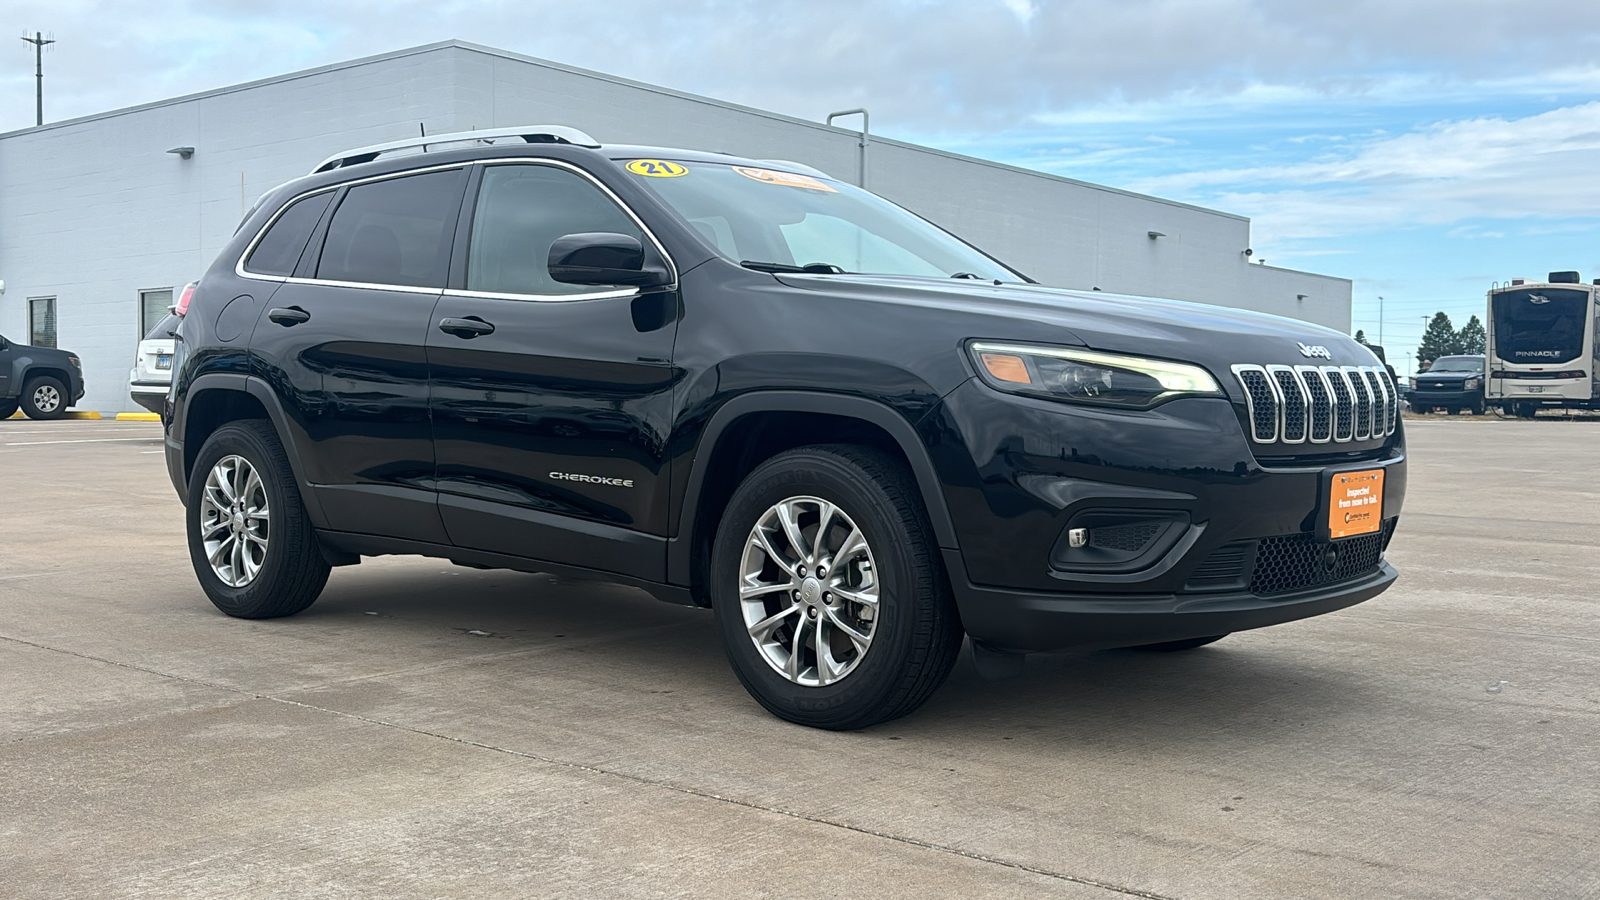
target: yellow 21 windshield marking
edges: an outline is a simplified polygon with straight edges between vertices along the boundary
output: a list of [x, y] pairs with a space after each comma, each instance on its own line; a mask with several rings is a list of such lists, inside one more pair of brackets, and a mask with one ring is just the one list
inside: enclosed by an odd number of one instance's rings
[[632, 160], [626, 165], [626, 169], [632, 173], [649, 177], [679, 177], [687, 174], [688, 170], [684, 165], [663, 160], [649, 159]]

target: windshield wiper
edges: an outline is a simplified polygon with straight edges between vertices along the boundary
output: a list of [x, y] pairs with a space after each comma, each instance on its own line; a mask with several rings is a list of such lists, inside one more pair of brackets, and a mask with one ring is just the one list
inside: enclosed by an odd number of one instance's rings
[[744, 260], [739, 263], [743, 268], [772, 273], [836, 274], [846, 274], [845, 270], [838, 266], [827, 263], [811, 263], [804, 265], [798, 265], [783, 263]]

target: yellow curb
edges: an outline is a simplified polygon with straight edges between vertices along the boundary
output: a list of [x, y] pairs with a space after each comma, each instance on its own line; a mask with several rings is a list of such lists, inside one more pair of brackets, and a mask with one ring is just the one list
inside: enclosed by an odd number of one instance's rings
[[159, 414], [147, 412], [140, 413], [128, 412], [124, 412], [115, 414], [115, 419], [119, 421], [130, 421], [159, 422], [161, 419]]
[[[68, 411], [63, 414], [62, 418], [92, 420], [98, 420], [103, 417], [99, 412], [91, 411]], [[26, 418], [25, 414], [19, 410], [10, 416], [11, 419], [19, 419]], [[159, 416], [155, 418], [159, 421]]]

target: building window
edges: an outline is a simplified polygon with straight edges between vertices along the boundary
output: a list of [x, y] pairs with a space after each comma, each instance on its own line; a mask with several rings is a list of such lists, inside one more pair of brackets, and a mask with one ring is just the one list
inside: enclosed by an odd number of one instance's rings
[[57, 340], [56, 297], [42, 297], [28, 299], [29, 315], [29, 345], [38, 347], [57, 348]]
[[163, 321], [173, 303], [173, 291], [170, 287], [162, 289], [140, 291], [140, 316], [139, 333], [146, 336]]

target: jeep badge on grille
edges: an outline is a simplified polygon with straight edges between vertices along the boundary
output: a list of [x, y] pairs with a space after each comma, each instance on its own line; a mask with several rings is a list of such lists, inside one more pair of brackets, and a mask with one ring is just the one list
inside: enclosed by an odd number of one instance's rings
[[1331, 360], [1332, 358], [1331, 352], [1327, 347], [1320, 345], [1308, 345], [1304, 343], [1296, 342], [1300, 352], [1305, 358], [1319, 358]]

